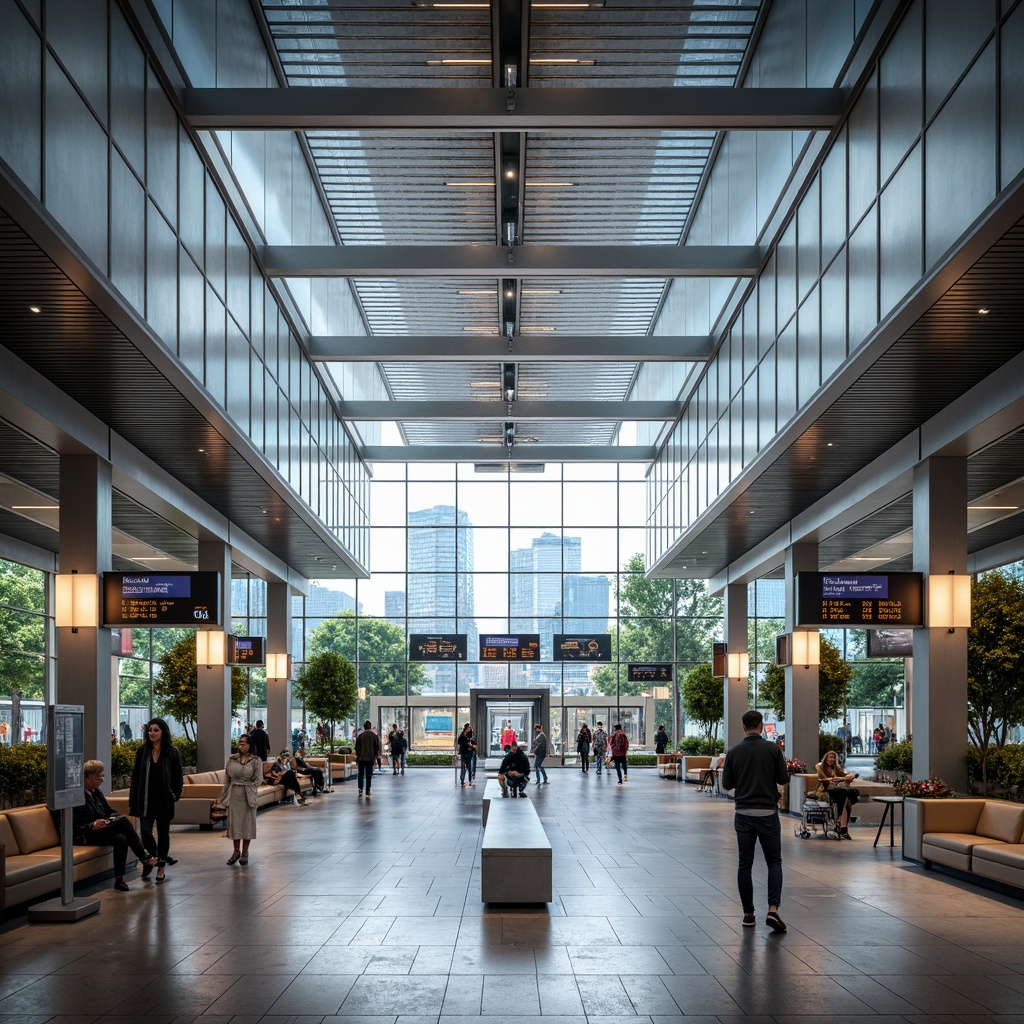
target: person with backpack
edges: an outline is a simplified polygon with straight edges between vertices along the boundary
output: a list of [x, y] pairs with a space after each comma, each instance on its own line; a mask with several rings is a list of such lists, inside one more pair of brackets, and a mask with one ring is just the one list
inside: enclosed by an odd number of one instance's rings
[[618, 784], [621, 785], [628, 780], [628, 771], [627, 756], [629, 741], [620, 724], [616, 723], [610, 741], [610, 748], [618, 779]]
[[601, 776], [603, 767], [605, 755], [608, 747], [608, 736], [603, 727], [603, 722], [598, 722], [595, 730], [592, 736], [592, 746], [594, 759], [596, 766], [597, 774]]

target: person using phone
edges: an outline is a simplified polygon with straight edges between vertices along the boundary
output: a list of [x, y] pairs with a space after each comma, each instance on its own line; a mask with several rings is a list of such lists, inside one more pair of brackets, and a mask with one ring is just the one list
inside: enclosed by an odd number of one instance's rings
[[84, 765], [84, 775], [85, 803], [72, 809], [75, 844], [83, 845], [108, 845], [112, 847], [115, 877], [114, 888], [119, 891], [131, 891], [124, 879], [129, 848], [143, 865], [145, 874], [149, 874], [158, 863], [158, 857], [149, 855], [129, 819], [114, 812], [99, 788], [104, 780], [105, 768], [100, 760], [87, 760]]

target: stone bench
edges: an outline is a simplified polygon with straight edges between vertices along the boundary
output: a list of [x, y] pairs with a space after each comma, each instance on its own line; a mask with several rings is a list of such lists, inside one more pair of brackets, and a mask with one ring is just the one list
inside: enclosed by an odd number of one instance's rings
[[487, 780], [483, 796], [482, 809], [482, 824], [485, 828], [487, 824], [491, 799], [498, 800], [502, 799], [502, 795], [500, 781], [495, 777]]
[[524, 798], [499, 798], [490, 801], [481, 854], [481, 901], [487, 903], [528, 904], [552, 902], [552, 849], [532, 801]]

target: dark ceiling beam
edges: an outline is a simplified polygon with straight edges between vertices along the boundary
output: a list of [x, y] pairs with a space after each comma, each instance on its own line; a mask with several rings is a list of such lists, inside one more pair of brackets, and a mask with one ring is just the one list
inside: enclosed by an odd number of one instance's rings
[[763, 256], [757, 246], [598, 245], [588, 246], [527, 245], [512, 247], [479, 245], [355, 245], [351, 246], [264, 246], [260, 255], [265, 272], [272, 277], [518, 277], [570, 276], [575, 277], [751, 277], [759, 270]]
[[407, 401], [340, 401], [337, 408], [344, 419], [360, 421], [469, 421], [492, 422], [521, 421], [574, 422], [597, 421], [671, 421], [677, 418], [682, 408], [681, 403], [672, 401], [606, 401], [596, 400], [562, 401], [554, 400], [505, 402], [496, 400], [473, 401]]
[[415, 463], [419, 462], [468, 463], [534, 463], [555, 462], [650, 463], [656, 452], [654, 446], [605, 446], [516, 444], [510, 456], [506, 448], [495, 445], [424, 445], [364, 446], [360, 451], [360, 457], [369, 462]]
[[616, 88], [610, 87], [515, 89], [511, 94], [504, 88], [289, 87], [282, 88], [221, 88], [185, 89], [183, 95], [186, 118], [193, 129], [242, 130], [314, 130], [325, 129], [501, 132], [506, 131], [553, 131], [580, 134], [616, 129], [629, 130], [829, 130], [838, 122], [844, 107], [843, 89], [827, 89], [702, 87], [698, 88]]
[[314, 362], [399, 362], [514, 361], [518, 363], [554, 362], [644, 362], [679, 361], [707, 362], [713, 351], [713, 340], [706, 336], [562, 336], [553, 333], [521, 335], [511, 338], [492, 336], [311, 336], [307, 342], [307, 352]]

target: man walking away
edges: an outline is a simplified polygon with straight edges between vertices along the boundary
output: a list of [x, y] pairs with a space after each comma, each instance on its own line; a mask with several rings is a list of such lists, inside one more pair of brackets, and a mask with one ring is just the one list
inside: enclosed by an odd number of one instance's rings
[[629, 741], [620, 724], [615, 724], [610, 741], [611, 752], [618, 779], [618, 784], [621, 785], [628, 780], [628, 769], [627, 756]]
[[666, 733], [664, 725], [659, 725], [654, 738], [655, 742], [655, 749], [657, 754], [665, 754], [670, 741], [668, 734]]
[[357, 736], [354, 746], [357, 765], [358, 796], [362, 798], [365, 784], [365, 792], [367, 799], [371, 797], [371, 786], [374, 766], [381, 754], [381, 747], [379, 738], [372, 730], [372, 724], [370, 720], [365, 720], [362, 732]]
[[548, 753], [549, 741], [540, 724], [535, 727], [535, 734], [531, 752], [534, 756], [534, 771], [536, 775], [536, 786], [542, 783], [547, 784], [548, 780], [547, 774], [542, 765]]
[[270, 742], [268, 733], [264, 730], [264, 724], [263, 720], [257, 720], [256, 726], [249, 735], [251, 749], [262, 761], [266, 761], [270, 759]]
[[777, 745], [763, 739], [763, 717], [759, 711], [749, 710], [741, 717], [745, 738], [727, 752], [721, 779], [722, 789], [735, 790], [735, 816], [734, 823], [738, 845], [738, 888], [743, 910], [743, 927], [754, 927], [756, 923], [751, 872], [756, 845], [759, 841], [768, 869], [768, 912], [765, 923], [775, 932], [786, 932], [786, 926], [778, 912], [782, 894], [783, 874], [781, 850], [781, 830], [778, 810], [779, 786], [788, 785], [789, 777], [783, 753]]
[[608, 748], [608, 736], [603, 727], [603, 722], [598, 722], [592, 737], [592, 748], [598, 776], [602, 774], [605, 755]]

